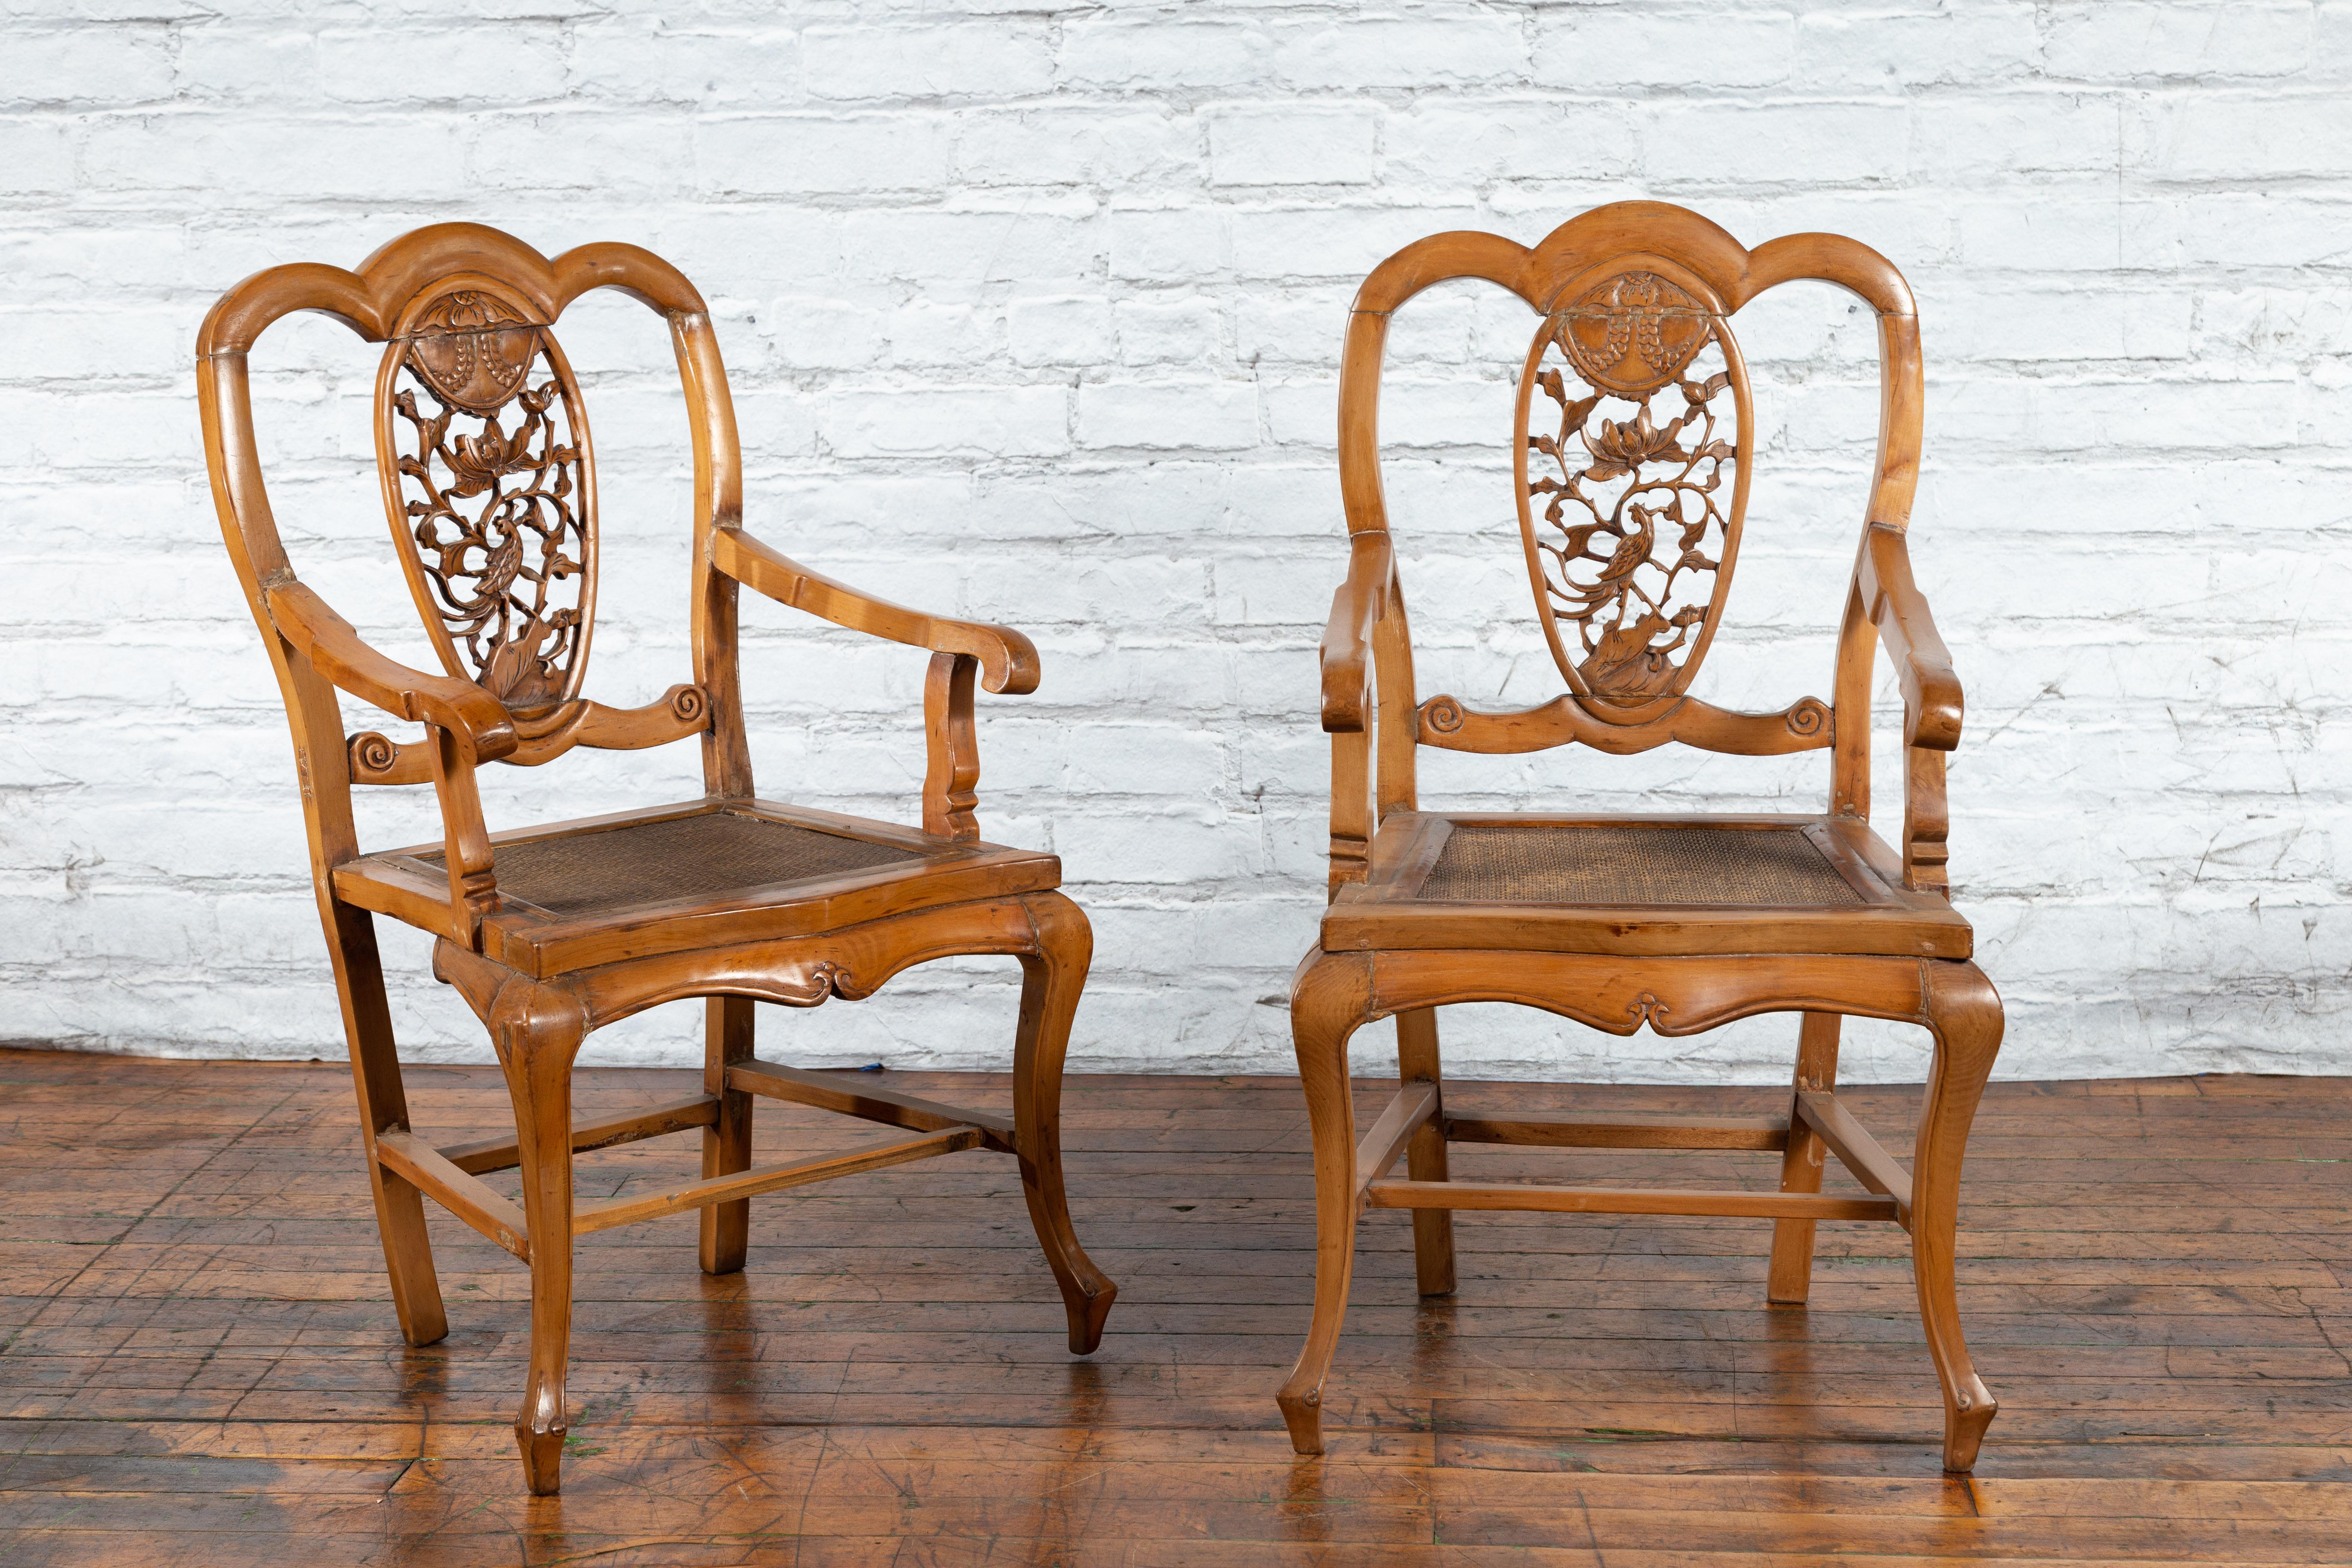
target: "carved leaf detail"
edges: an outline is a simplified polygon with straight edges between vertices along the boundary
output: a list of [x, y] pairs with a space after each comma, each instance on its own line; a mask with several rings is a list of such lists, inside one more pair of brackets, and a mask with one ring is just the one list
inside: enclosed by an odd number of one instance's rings
[[[1601, 283], [1543, 325], [1533, 389], [1542, 396], [1529, 410], [1528, 519], [1554, 618], [1576, 627], [1582, 652], [1574, 672], [1592, 695], [1631, 703], [1676, 690], [1719, 595], [1717, 580], [1738, 524], [1727, 512], [1737, 469], [1736, 400], [1717, 401], [1733, 384], [1717, 321], [1685, 290], [1649, 273], [1627, 273]], [[1547, 403], [1558, 422], [1550, 431], [1537, 430]], [[1543, 527], [1532, 528], [1539, 497]]]
[[407, 382], [392, 399], [392, 409], [408, 426], [414, 450], [398, 458], [411, 535], [445, 627], [484, 688], [518, 712], [545, 708], [563, 699], [581, 647], [590, 540], [581, 503], [586, 479], [568, 403], [538, 327], [520, 321], [499, 301], [462, 289], [427, 308], [397, 373]]

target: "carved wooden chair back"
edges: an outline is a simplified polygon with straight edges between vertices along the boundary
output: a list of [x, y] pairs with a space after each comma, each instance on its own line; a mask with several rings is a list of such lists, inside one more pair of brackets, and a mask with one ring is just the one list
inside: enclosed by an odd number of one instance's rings
[[[215, 491], [236, 568], [270, 649], [293, 723], [314, 861], [323, 868], [356, 854], [351, 786], [436, 783], [449, 820], [450, 905], [446, 932], [466, 946], [494, 896], [493, 872], [470, 778], [428, 740], [401, 743], [373, 731], [345, 739], [331, 683], [311, 666], [333, 647], [298, 647], [283, 635], [289, 626], [340, 623], [297, 579], [274, 519], [258, 457], [247, 355], [267, 327], [296, 310], [326, 313], [383, 348], [374, 385], [374, 446], [394, 551], [427, 636], [447, 676], [480, 690], [473, 706], [488, 760], [544, 765], [579, 745], [635, 750], [700, 734], [709, 793], [737, 797], [752, 793], [735, 662], [736, 581], [710, 566], [709, 533], [740, 519], [740, 456], [724, 370], [702, 297], [672, 265], [633, 245], [593, 244], [550, 261], [509, 236], [480, 225], [446, 224], [418, 231], [379, 250], [352, 273], [324, 266], [273, 268], [229, 294], [206, 321], [199, 349], [199, 394]], [[646, 706], [618, 710], [584, 696], [600, 570], [595, 458], [584, 396], [555, 330], [567, 306], [596, 288], [617, 288], [667, 318], [683, 384], [693, 444], [692, 677]], [[446, 695], [417, 691], [415, 720]], [[273, 602], [302, 613], [274, 616]]]
[[[1377, 699], [1367, 710], [1361, 669], [1327, 684], [1326, 720], [1338, 742], [1331, 869], [1333, 887], [1361, 879], [1381, 815], [1415, 800], [1415, 744], [1477, 752], [1523, 752], [1577, 742], [1622, 755], [1673, 742], [1749, 756], [1830, 749], [1832, 812], [1869, 815], [1872, 627], [1861, 593], [1870, 578], [1869, 531], [1905, 531], [1916, 486], [1922, 405], [1920, 348], [1911, 295], [1898, 271], [1866, 246], [1837, 235], [1799, 234], [1749, 250], [1697, 214], [1661, 204], [1624, 202], [1568, 223], [1531, 249], [1486, 233], [1444, 233], [1404, 248], [1367, 278], [1351, 312], [1342, 366], [1339, 458], [1347, 522], [1364, 578], [1386, 578], [1391, 601], [1374, 635]], [[1517, 384], [1513, 484], [1527, 571], [1538, 617], [1566, 692], [1530, 712], [1480, 713], [1447, 694], [1417, 702], [1406, 618], [1392, 564], [1377, 426], [1382, 364], [1391, 313], [1425, 288], [1463, 278], [1493, 281], [1528, 302], [1538, 317]], [[1802, 279], [1844, 286], [1877, 312], [1881, 357], [1880, 429], [1866, 510], [1863, 572], [1847, 594], [1829, 704], [1809, 696], [1770, 714], [1734, 712], [1688, 694], [1721, 624], [1738, 555], [1754, 461], [1754, 402], [1732, 318], [1771, 287]], [[1906, 886], [1942, 888], [1941, 752], [1929, 751], [1905, 836]]]

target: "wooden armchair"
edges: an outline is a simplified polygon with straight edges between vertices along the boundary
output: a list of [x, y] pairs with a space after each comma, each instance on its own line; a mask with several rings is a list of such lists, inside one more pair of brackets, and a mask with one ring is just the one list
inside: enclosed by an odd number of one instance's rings
[[[1291, 1017], [1314, 1139], [1318, 1247], [1313, 1325], [1278, 1401], [1298, 1451], [1319, 1453], [1321, 1391], [1346, 1312], [1357, 1215], [1368, 1206], [1412, 1210], [1419, 1289], [1436, 1296], [1454, 1289], [1453, 1209], [1753, 1215], [1776, 1221], [1767, 1291], [1774, 1303], [1806, 1300], [1817, 1220], [1890, 1220], [1910, 1233], [1920, 1311], [1945, 1400], [1945, 1467], [1969, 1470], [1996, 1404], [1970, 1366], [1954, 1301], [1954, 1230], [1965, 1140], [2003, 1030], [2000, 998], [1971, 959], [1971, 928], [1947, 902], [1945, 758], [1960, 738], [1961, 690], [1908, 563], [1905, 531], [1916, 481], [1922, 404], [1919, 340], [1911, 293], [1895, 267], [1856, 241], [1809, 233], [1746, 250], [1719, 227], [1677, 206], [1626, 202], [1571, 220], [1531, 249], [1484, 232], [1444, 233], [1404, 248], [1370, 273], [1353, 302], [1340, 381], [1339, 462], [1351, 556], [1321, 647], [1323, 727], [1333, 734], [1329, 909], [1295, 981]], [[1540, 316], [1517, 385], [1515, 490], [1535, 606], [1567, 690], [1525, 712], [1481, 712], [1444, 694], [1421, 701], [1381, 487], [1375, 418], [1390, 313], [1426, 286], [1480, 278], [1515, 292]], [[1721, 617], [1739, 542], [1754, 446], [1748, 382], [1728, 317], [1766, 289], [1798, 278], [1842, 284], [1878, 312], [1882, 375], [1880, 447], [1826, 704], [1809, 697], [1774, 713], [1731, 712], [1686, 694]], [[1615, 1034], [1690, 1035], [1756, 1013], [1801, 1013], [1794, 1086], [1785, 1116], [1706, 1119], [1449, 1109], [1441, 1089], [1435, 1007], [1476, 1000], [1524, 1003]], [[1577, 742], [1619, 756], [1672, 742], [1738, 755], [1828, 752], [1830, 809], [1822, 816], [1481, 816], [1422, 812], [1414, 794], [1417, 747], [1513, 754]], [[1617, 1190], [1449, 1181], [1448, 1142], [1778, 1152], [1779, 1192]], [[1934, 1052], [1909, 1173], [1860, 1126], [1833, 1092], [1841, 1015], [1903, 1019], [1930, 1031]], [[1899, 854], [1869, 827], [1871, 679], [1874, 643], [1883, 643], [1901, 677], [1907, 787]], [[1357, 1026], [1392, 1015], [1400, 1045], [1402, 1089], [1358, 1143], [1344, 1047]], [[1821, 1195], [1824, 1150], [1850, 1169], [1868, 1196]]]
[[[703, 300], [675, 268], [631, 245], [588, 245], [551, 260], [494, 228], [450, 223], [412, 232], [349, 272], [321, 264], [272, 267], [226, 293], [202, 327], [197, 373], [207, 460], [225, 536], [278, 677], [291, 725], [317, 894], [341, 1004], [377, 1215], [402, 1332], [421, 1346], [447, 1331], [419, 1197], [428, 1194], [531, 1268], [530, 1373], [516, 1431], [531, 1491], [559, 1489], [574, 1236], [698, 1208], [702, 1268], [721, 1275], [743, 1267], [751, 1195], [957, 1151], [986, 1148], [1016, 1156], [1032, 1220], [1066, 1306], [1072, 1351], [1092, 1352], [1117, 1292], [1076, 1241], [1064, 1196], [1056, 1109], [1067, 1034], [1091, 959], [1088, 921], [1058, 889], [1057, 858], [979, 841], [972, 687], [1025, 694], [1039, 682], [1036, 650], [1019, 631], [918, 614], [808, 571], [742, 531], [738, 438], [720, 357]], [[622, 289], [667, 319], [686, 395], [695, 458], [690, 679], [644, 707], [616, 710], [582, 696], [599, 571], [595, 468], [581, 391], [552, 330], [569, 302], [602, 286]], [[442, 671], [413, 670], [373, 649], [292, 571], [274, 522], [257, 454], [246, 354], [267, 326], [295, 310], [323, 311], [385, 348], [376, 383], [376, 455], [393, 541]], [[924, 700], [929, 757], [920, 830], [760, 800], [753, 789], [737, 673], [738, 590], [741, 585], [843, 626], [933, 651]], [[1024, 970], [1012, 1117], [964, 1110], [754, 1057], [754, 1000], [801, 1007], [868, 996], [904, 967], [952, 954], [1016, 955]], [[515, 1137], [437, 1149], [411, 1131], [373, 930], [379, 913], [436, 934], [434, 973], [463, 995], [489, 1031], [513, 1098]], [[634, 749], [694, 737], [702, 748], [706, 796], [676, 805], [489, 834], [475, 778], [481, 763], [549, 764], [575, 746]], [[588, 1032], [661, 1002], [708, 997], [704, 1092], [633, 1115], [577, 1124], [570, 1109], [572, 1060]], [[575, 1206], [574, 1153], [686, 1130], [701, 1132], [703, 1180], [673, 1190]], [[751, 1168], [752, 1096], [821, 1107], [912, 1132], [844, 1154]], [[362, 854], [353, 826], [352, 786], [431, 784], [446, 828], [439, 844]], [[342, 732], [339, 689], [425, 728], [418, 742]], [[520, 1208], [478, 1178], [520, 1165]]]

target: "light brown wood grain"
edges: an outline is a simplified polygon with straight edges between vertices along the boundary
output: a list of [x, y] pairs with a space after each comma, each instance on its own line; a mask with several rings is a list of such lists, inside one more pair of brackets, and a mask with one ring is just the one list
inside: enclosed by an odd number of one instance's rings
[[[740, 994], [706, 997], [704, 1093], [716, 1100], [716, 1115], [702, 1135], [701, 1177], [709, 1181], [751, 1168], [754, 1105], [751, 1093], [728, 1080], [734, 1068], [751, 1059], [757, 1047], [754, 999]], [[751, 1207], [747, 1197], [702, 1206], [698, 1219], [700, 1264], [705, 1274], [722, 1276], [740, 1271], [746, 1260]]]
[[[1409, 1085], [1426, 1085], [1433, 1094], [1429, 1113], [1415, 1130], [1407, 1147], [1407, 1170], [1411, 1180], [1443, 1182], [1449, 1176], [1447, 1118], [1441, 1082], [1442, 1064], [1435, 1009], [1419, 1009], [1396, 1016], [1401, 1080]], [[1412, 1218], [1418, 1291], [1424, 1297], [1444, 1297], [1456, 1289], [1453, 1221], [1447, 1210], [1417, 1211]]]
[[974, 723], [972, 687], [979, 662], [971, 655], [942, 653], [933, 655], [927, 676], [925, 699], [927, 767], [922, 793], [922, 822], [925, 831], [954, 842], [978, 842], [979, 831], [974, 815], [980, 770]]
[[[661, 745], [703, 731], [711, 721], [709, 706], [698, 686], [679, 683], [653, 702], [631, 709], [614, 709], [583, 698], [530, 716], [508, 716], [520, 740], [514, 750], [500, 760], [521, 765], [541, 765], [562, 755], [577, 744], [609, 750], [637, 750]], [[362, 732], [350, 738], [352, 783], [371, 784], [407, 784], [431, 782], [431, 745], [424, 742], [399, 743], [375, 732]]]
[[1775, 1117], [1702, 1117], [1685, 1114], [1613, 1114], [1588, 1111], [1529, 1111], [1482, 1114], [1449, 1113], [1443, 1125], [1448, 1142], [1559, 1147], [1614, 1148], [1780, 1150], [1789, 1142], [1790, 1126], [1785, 1119]]
[[[1791, 1098], [1786, 1116], [1780, 1191], [1793, 1193], [1817, 1193], [1821, 1187], [1827, 1148], [1811, 1123], [1800, 1114], [1795, 1097], [1809, 1092], [1830, 1092], [1835, 1089], [1842, 1022], [1837, 1014], [1808, 1013], [1801, 1016]], [[1766, 1298], [1774, 1304], [1801, 1305], [1809, 1300], [1816, 1232], [1811, 1219], [1785, 1219], [1776, 1223]]]
[[722, 572], [779, 603], [856, 631], [940, 653], [974, 658], [989, 691], [1016, 694], [1035, 690], [1040, 670], [1035, 647], [1024, 635], [1006, 627], [934, 616], [879, 600], [801, 565], [739, 528], [722, 528], [713, 531], [709, 545], [711, 562]]
[[1894, 1198], [1897, 1223], [1909, 1227], [1912, 1205], [1912, 1183], [1909, 1175], [1836, 1098], [1825, 1091], [1804, 1091], [1796, 1096], [1799, 1114], [1840, 1161], [1867, 1190]]
[[1729, 1191], [1571, 1188], [1531, 1184], [1475, 1183], [1456, 1179], [1444, 1184], [1378, 1179], [1366, 1185], [1366, 1199], [1370, 1207], [1671, 1215], [1732, 1215], [1849, 1220], [1895, 1220], [1898, 1207], [1892, 1198], [1825, 1197], [1812, 1194]]
[[1438, 1090], [1433, 1083], [1407, 1081], [1366, 1132], [1357, 1152], [1355, 1177], [1359, 1191], [1384, 1174], [1403, 1153], [1407, 1143], [1438, 1110]]
[[726, 1075], [729, 1083], [769, 1098], [812, 1106], [864, 1120], [920, 1131], [937, 1131], [967, 1125], [982, 1131], [989, 1146], [1017, 1153], [1017, 1129], [1012, 1118], [992, 1113], [961, 1110], [902, 1092], [879, 1082], [861, 1082], [845, 1074], [804, 1071], [758, 1059], [745, 1059], [730, 1065]]
[[432, 1146], [404, 1131], [385, 1131], [375, 1138], [377, 1163], [392, 1170], [509, 1252], [527, 1262], [530, 1257], [530, 1228], [524, 1212]]
[[[577, 1153], [715, 1123], [719, 1114], [719, 1097], [703, 1094], [640, 1110], [572, 1123], [572, 1148]], [[437, 1152], [461, 1171], [475, 1174], [513, 1168], [521, 1161], [517, 1143], [513, 1138], [491, 1139], [441, 1148]]]
[[982, 1146], [978, 1128], [959, 1127], [789, 1164], [756, 1167], [640, 1196], [587, 1205], [575, 1211], [572, 1223], [574, 1234], [584, 1234], [785, 1189]]
[[1824, 748], [1833, 744], [1833, 723], [1828, 709], [1816, 699], [1806, 697], [1780, 712], [1758, 714], [1725, 710], [1685, 695], [1664, 712], [1638, 722], [1595, 716], [1585, 700], [1570, 693], [1526, 710], [1488, 712], [1469, 708], [1449, 695], [1434, 696], [1418, 709], [1414, 729], [1423, 745], [1482, 754], [1513, 754], [1549, 750], [1576, 742], [1612, 754], [1633, 754], [1670, 743], [1683, 743], [1732, 755], [1776, 755]]

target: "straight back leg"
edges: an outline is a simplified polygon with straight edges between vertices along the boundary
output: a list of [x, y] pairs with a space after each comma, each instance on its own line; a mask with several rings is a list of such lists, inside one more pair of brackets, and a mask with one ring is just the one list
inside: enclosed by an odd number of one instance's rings
[[[1801, 1015], [1800, 1040], [1789, 1118], [1789, 1141], [1784, 1153], [1780, 1189], [1782, 1193], [1818, 1194], [1822, 1184], [1826, 1145], [1817, 1133], [1796, 1114], [1795, 1094], [1810, 1090], [1827, 1092], [1835, 1088], [1841, 1021], [1837, 1014], [1808, 1013]], [[1817, 1223], [1811, 1219], [1776, 1220], [1768, 1278], [1768, 1300], [1773, 1303], [1801, 1305], [1809, 1300]]]
[[1960, 1326], [1957, 1305], [1955, 1272], [1958, 1196], [1969, 1131], [2004, 1033], [2001, 1003], [1990, 980], [1972, 963], [1932, 961], [1922, 965], [1928, 976], [1927, 1026], [1935, 1036], [1935, 1050], [1922, 1107], [1913, 1164], [1914, 1192], [1911, 1226], [1915, 1275], [1927, 1344], [1937, 1371], [1946, 1406], [1945, 1469], [1972, 1470], [1984, 1433], [1997, 1412], [1997, 1404], [1973, 1369]]
[[[1417, 1286], [1422, 1297], [1451, 1295], [1456, 1288], [1452, 1211], [1438, 1209], [1412, 1210]], [[1396, 1018], [1401, 1081], [1440, 1083], [1442, 1075], [1435, 1009], [1426, 1008], [1399, 1014]], [[1408, 1175], [1414, 1181], [1444, 1182], [1449, 1179], [1441, 1088], [1439, 1108], [1414, 1134], [1406, 1148]]]
[[381, 963], [370, 912], [332, 901], [323, 911], [353, 1073], [363, 1148], [395, 1311], [404, 1341], [416, 1347], [435, 1342], [447, 1335], [447, 1318], [439, 1290], [419, 1189], [377, 1163], [375, 1138], [380, 1131], [409, 1129], [409, 1114], [384, 992]]
[[1024, 899], [1039, 943], [1036, 953], [1021, 955], [1024, 981], [1016, 1044], [1013, 1083], [1015, 1133], [1024, 1196], [1042, 1248], [1066, 1302], [1070, 1351], [1083, 1355], [1097, 1349], [1118, 1289], [1087, 1258], [1070, 1222], [1061, 1160], [1059, 1110], [1063, 1070], [1070, 1029], [1091, 962], [1091, 927], [1076, 905], [1059, 893], [1031, 894]]
[[[714, 996], [706, 999], [706, 1047], [705, 1092], [719, 1096], [719, 1119], [702, 1133], [702, 1175], [705, 1180], [741, 1173], [751, 1167], [754, 1095], [730, 1088], [725, 1076], [728, 1066], [752, 1058], [755, 1041], [754, 1000], [747, 996]], [[741, 1270], [748, 1252], [749, 1198], [707, 1205], [700, 1210], [700, 1264], [707, 1274], [724, 1275]]]

